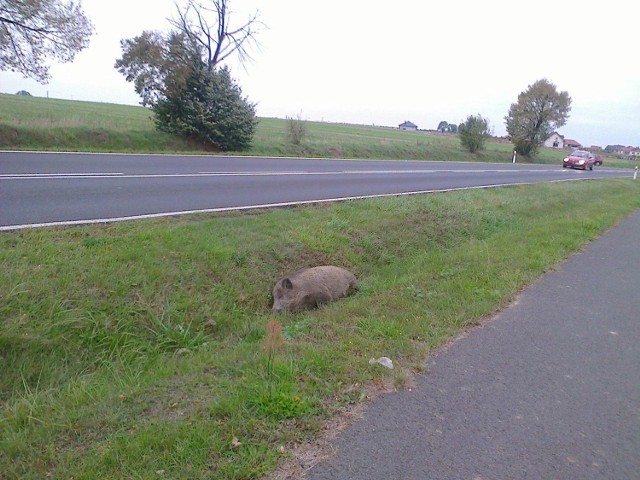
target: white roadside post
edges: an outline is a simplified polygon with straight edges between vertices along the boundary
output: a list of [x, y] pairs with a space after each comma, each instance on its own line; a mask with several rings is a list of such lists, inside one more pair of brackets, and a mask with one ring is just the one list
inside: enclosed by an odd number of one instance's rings
[[513, 154], [512, 163], [516, 164], [517, 151], [515, 150], [514, 149]]
[[633, 179], [635, 180], [637, 179], [638, 171], [638, 166], [636, 166], [634, 172], [634, 174]]

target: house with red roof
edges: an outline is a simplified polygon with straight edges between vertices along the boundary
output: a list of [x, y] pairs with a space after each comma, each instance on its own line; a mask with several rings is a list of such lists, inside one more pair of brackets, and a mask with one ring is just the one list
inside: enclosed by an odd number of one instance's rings
[[581, 144], [575, 140], [571, 139], [566, 139], [565, 137], [564, 142], [564, 148], [571, 149], [575, 149], [582, 148]]

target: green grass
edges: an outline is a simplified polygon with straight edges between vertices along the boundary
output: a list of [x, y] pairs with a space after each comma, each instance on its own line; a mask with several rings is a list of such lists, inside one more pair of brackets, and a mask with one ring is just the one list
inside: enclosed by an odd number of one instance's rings
[[406, 132], [394, 128], [335, 124], [316, 122], [306, 122], [306, 135], [300, 147], [289, 144], [286, 138], [286, 122], [278, 119], [261, 119], [250, 154], [343, 158], [390, 159], [411, 160], [509, 162], [512, 154], [511, 145], [488, 141], [486, 150], [474, 155], [464, 150], [455, 136], [424, 132]]
[[202, 148], [192, 143], [171, 135], [156, 131], [149, 109], [141, 107], [89, 102], [0, 94], [0, 149], [69, 151], [130, 152], [195, 151]]
[[[157, 131], [148, 109], [141, 107], [29, 97], [0, 94], [0, 149], [72, 151], [157, 153], [213, 153], [200, 145]], [[471, 154], [463, 149], [455, 136], [424, 132], [405, 132], [394, 128], [306, 122], [306, 135], [301, 146], [292, 145], [287, 139], [287, 121], [279, 119], [261, 118], [252, 147], [247, 151], [234, 153], [246, 155], [285, 156], [306, 156], [315, 157], [450, 161], [510, 162], [512, 158], [512, 145], [495, 141], [488, 141], [485, 149], [476, 154]], [[551, 149], [542, 149], [534, 160], [520, 159], [521, 162], [560, 164], [564, 152]], [[606, 166], [631, 167], [631, 162], [607, 158]]]
[[[255, 215], [197, 216], [96, 226], [29, 230], [0, 234], [0, 421], [0, 477], [8, 479], [72, 478], [256, 478], [273, 470], [294, 447], [320, 435], [326, 422], [346, 407], [363, 402], [372, 385], [402, 385], [421, 369], [426, 355], [463, 330], [511, 302], [523, 287], [640, 206], [640, 186], [631, 180], [609, 180], [528, 186], [365, 201], [272, 211]], [[298, 268], [328, 263], [352, 269], [362, 282], [358, 293], [313, 312], [277, 316], [270, 313], [270, 291], [277, 278]], [[385, 355], [392, 358], [397, 369], [390, 371], [367, 360]], [[275, 320], [282, 327], [281, 338], [276, 329], [267, 334], [267, 323]]]

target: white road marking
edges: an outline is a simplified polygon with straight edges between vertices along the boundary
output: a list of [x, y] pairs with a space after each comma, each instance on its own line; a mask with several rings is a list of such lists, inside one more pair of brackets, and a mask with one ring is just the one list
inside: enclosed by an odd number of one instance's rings
[[74, 178], [93, 177], [97, 176], [102, 177], [115, 177], [125, 175], [121, 172], [93, 172], [89, 173], [28, 173], [6, 174], [0, 174], [0, 179], [28, 179], [57, 178]]
[[523, 173], [550, 173], [557, 174], [556, 170], [523, 169], [517, 170], [487, 169], [418, 169], [416, 170], [366, 170], [313, 172], [309, 171], [255, 172], [208, 172], [186, 173], [154, 174], [126, 174], [121, 172], [97, 173], [60, 173], [14, 174], [0, 174], [0, 180], [50, 180], [73, 179], [103, 179], [154, 178], [207, 177], [238, 177], [253, 176], [257, 177], [272, 176], [303, 176], [378, 175], [427, 174], [454, 173], [500, 173], [504, 174]]

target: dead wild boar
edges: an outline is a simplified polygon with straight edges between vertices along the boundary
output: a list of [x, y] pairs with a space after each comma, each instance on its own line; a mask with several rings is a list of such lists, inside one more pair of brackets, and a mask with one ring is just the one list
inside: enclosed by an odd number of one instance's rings
[[311, 268], [300, 270], [289, 276], [278, 281], [273, 290], [274, 303], [272, 309], [275, 312], [287, 311], [294, 312], [317, 308], [321, 305], [351, 294], [357, 289], [357, 280], [354, 274], [342, 268], [334, 266], [320, 266]]

